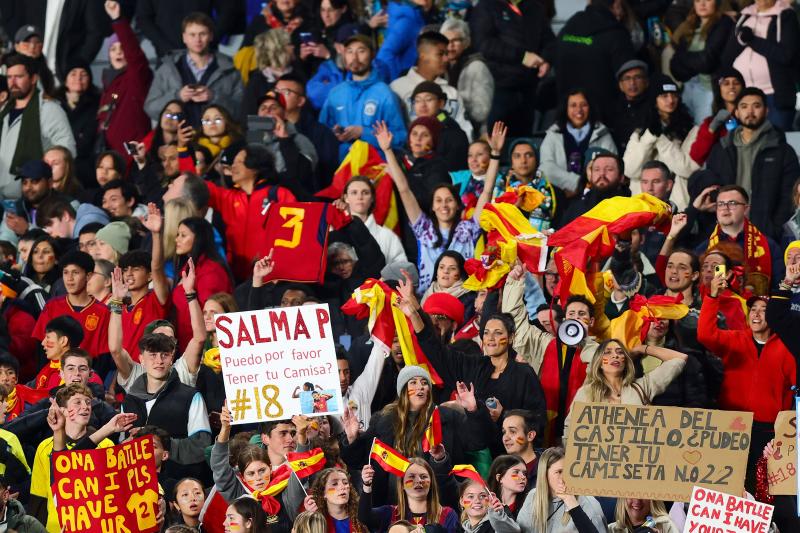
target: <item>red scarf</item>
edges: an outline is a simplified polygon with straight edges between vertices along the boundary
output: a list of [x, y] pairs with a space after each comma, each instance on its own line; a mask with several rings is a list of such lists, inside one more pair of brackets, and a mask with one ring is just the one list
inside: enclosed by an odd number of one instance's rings
[[[545, 435], [548, 442], [554, 437], [556, 419], [559, 413], [559, 406], [561, 381], [560, 376], [562, 364], [562, 353], [559, 353], [559, 348], [565, 351], [568, 347], [554, 339], [547, 345], [539, 375], [540, 382], [545, 396], [548, 422], [545, 431]], [[587, 365], [580, 360], [580, 348], [577, 348], [572, 359], [567, 384], [568, 388], [564, 408], [568, 410], [577, 391], [585, 382]]]
[[252, 495], [255, 499], [261, 503], [263, 509], [268, 516], [275, 516], [280, 512], [281, 506], [277, 499], [265, 493], [267, 489], [260, 491], [255, 491], [246, 483], [241, 476], [240, 480], [244, 486]]
[[[762, 233], [747, 219], [745, 219], [743, 231], [744, 235], [743, 246], [742, 246], [745, 258], [745, 263], [748, 273], [759, 273], [771, 278], [771, 257], [769, 245], [767, 237]], [[735, 242], [738, 239], [733, 239], [721, 232], [720, 226], [717, 224], [712, 234], [709, 239], [707, 250], [711, 250], [715, 245], [719, 243], [722, 235], [727, 240]]]

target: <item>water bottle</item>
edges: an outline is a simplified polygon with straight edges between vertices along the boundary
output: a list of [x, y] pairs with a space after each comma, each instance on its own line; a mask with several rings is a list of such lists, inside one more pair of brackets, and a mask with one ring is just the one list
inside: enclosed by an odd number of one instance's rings
[[728, 132], [731, 132], [738, 127], [738, 122], [735, 117], [730, 117], [725, 123], [725, 127]]
[[645, 522], [641, 525], [644, 527], [655, 529], [656, 527], [656, 523], [653, 517], [649, 515], [647, 515]]
[[497, 399], [493, 397], [491, 397], [486, 399], [485, 403], [488, 409], [495, 409], [497, 406]]

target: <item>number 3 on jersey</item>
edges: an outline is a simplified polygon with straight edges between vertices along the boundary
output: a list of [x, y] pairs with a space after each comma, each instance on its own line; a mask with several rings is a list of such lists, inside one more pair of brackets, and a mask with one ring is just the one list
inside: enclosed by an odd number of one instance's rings
[[296, 207], [281, 206], [279, 210], [279, 214], [286, 222], [280, 227], [285, 228], [292, 229], [292, 235], [290, 240], [280, 239], [276, 239], [274, 243], [275, 246], [290, 248], [294, 248], [299, 245], [301, 238], [303, 226], [303, 221], [305, 214], [305, 209]]

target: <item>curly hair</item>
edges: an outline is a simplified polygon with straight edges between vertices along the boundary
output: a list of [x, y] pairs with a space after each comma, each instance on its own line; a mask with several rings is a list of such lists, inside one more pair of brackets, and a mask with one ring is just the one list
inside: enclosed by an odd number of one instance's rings
[[314, 481], [308, 493], [314, 500], [320, 513], [324, 515], [326, 519], [330, 516], [325, 495], [325, 488], [328, 478], [335, 473], [340, 473], [344, 474], [349, 484], [349, 496], [346, 508], [347, 514], [351, 523], [351, 531], [357, 533], [367, 533], [368, 529], [357, 519], [358, 515], [359, 498], [354, 486], [350, 481], [350, 477], [347, 471], [338, 467], [324, 469]]
[[257, 67], [260, 70], [271, 68], [279, 70], [283, 70], [293, 61], [293, 55], [290, 50], [291, 42], [290, 34], [284, 28], [274, 28], [266, 32], [257, 35], [254, 40], [254, 45]]

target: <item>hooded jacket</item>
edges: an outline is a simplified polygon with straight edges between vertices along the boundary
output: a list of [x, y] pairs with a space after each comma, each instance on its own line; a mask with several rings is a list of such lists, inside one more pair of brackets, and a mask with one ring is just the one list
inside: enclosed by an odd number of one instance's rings
[[[768, 95], [774, 94], [777, 107], [781, 109], [793, 109], [795, 104], [795, 85], [797, 74], [797, 51], [800, 44], [800, 25], [796, 14], [787, 0], [778, 0], [771, 9], [758, 13], [755, 3], [743, 9], [726, 47], [721, 64], [725, 66], [732, 66], [741, 72], [748, 87], [753, 86], [760, 88]], [[749, 43], [742, 41], [740, 33], [743, 27], [749, 27], [755, 35]]]
[[410, 2], [402, 1], [393, 1], [388, 3], [386, 10], [391, 22], [387, 27], [382, 45], [378, 51], [376, 58], [389, 66], [390, 79], [396, 79], [406, 70], [413, 66], [417, 60], [416, 39], [425, 23], [421, 9]]
[[566, 23], [557, 38], [556, 66], [556, 80], [558, 94], [564, 94], [573, 89], [582, 88], [588, 92], [590, 103], [600, 109], [609, 109], [608, 105], [614, 101], [617, 90], [616, 72], [623, 64], [634, 57], [634, 51], [629, 32], [614, 16], [608, 8], [592, 4], [572, 16]]
[[[755, 156], [751, 172], [752, 180], [752, 188], [750, 192], [750, 211], [749, 218], [760, 231], [777, 241], [781, 238], [783, 224], [789, 219], [793, 212], [791, 200], [792, 196], [792, 186], [800, 172], [800, 165], [796, 152], [786, 141], [783, 133], [766, 123], [760, 134], [766, 137], [762, 147]], [[716, 176], [716, 183], [723, 185], [736, 183], [737, 169], [737, 148], [733, 141], [736, 129], [733, 134], [722, 138], [712, 150], [705, 167]]]
[[104, 225], [109, 223], [109, 218], [105, 211], [94, 205], [86, 203], [81, 203], [76, 211], [76, 219], [72, 237], [74, 239], [79, 239], [80, 231], [88, 224], [97, 222]]
[[[393, 147], [401, 147], [405, 142], [407, 135], [402, 112], [396, 96], [389, 87], [378, 79], [378, 73], [373, 68], [366, 79], [357, 81], [352, 79], [352, 75], [348, 74], [347, 79], [331, 90], [320, 112], [319, 121], [332, 129], [337, 125], [343, 128], [349, 126], [359, 126], [363, 128], [361, 139], [380, 149], [372, 130], [373, 125], [378, 121], [385, 121], [393, 135]], [[344, 157], [352, 143], [348, 142], [340, 144], [340, 157]]]
[[[541, 163], [540, 167], [543, 173], [553, 185], [564, 190], [576, 191], [582, 178], [581, 176], [568, 170], [567, 157], [564, 146], [564, 134], [558, 124], [553, 124], [547, 131], [540, 148]], [[616, 154], [618, 149], [607, 127], [600, 122], [593, 124], [588, 147], [598, 147]]]
[[6, 503], [6, 521], [7, 531], [13, 531], [17, 533], [47, 533], [46, 528], [35, 518], [26, 514], [25, 510], [21, 503], [15, 499], [9, 499]]

